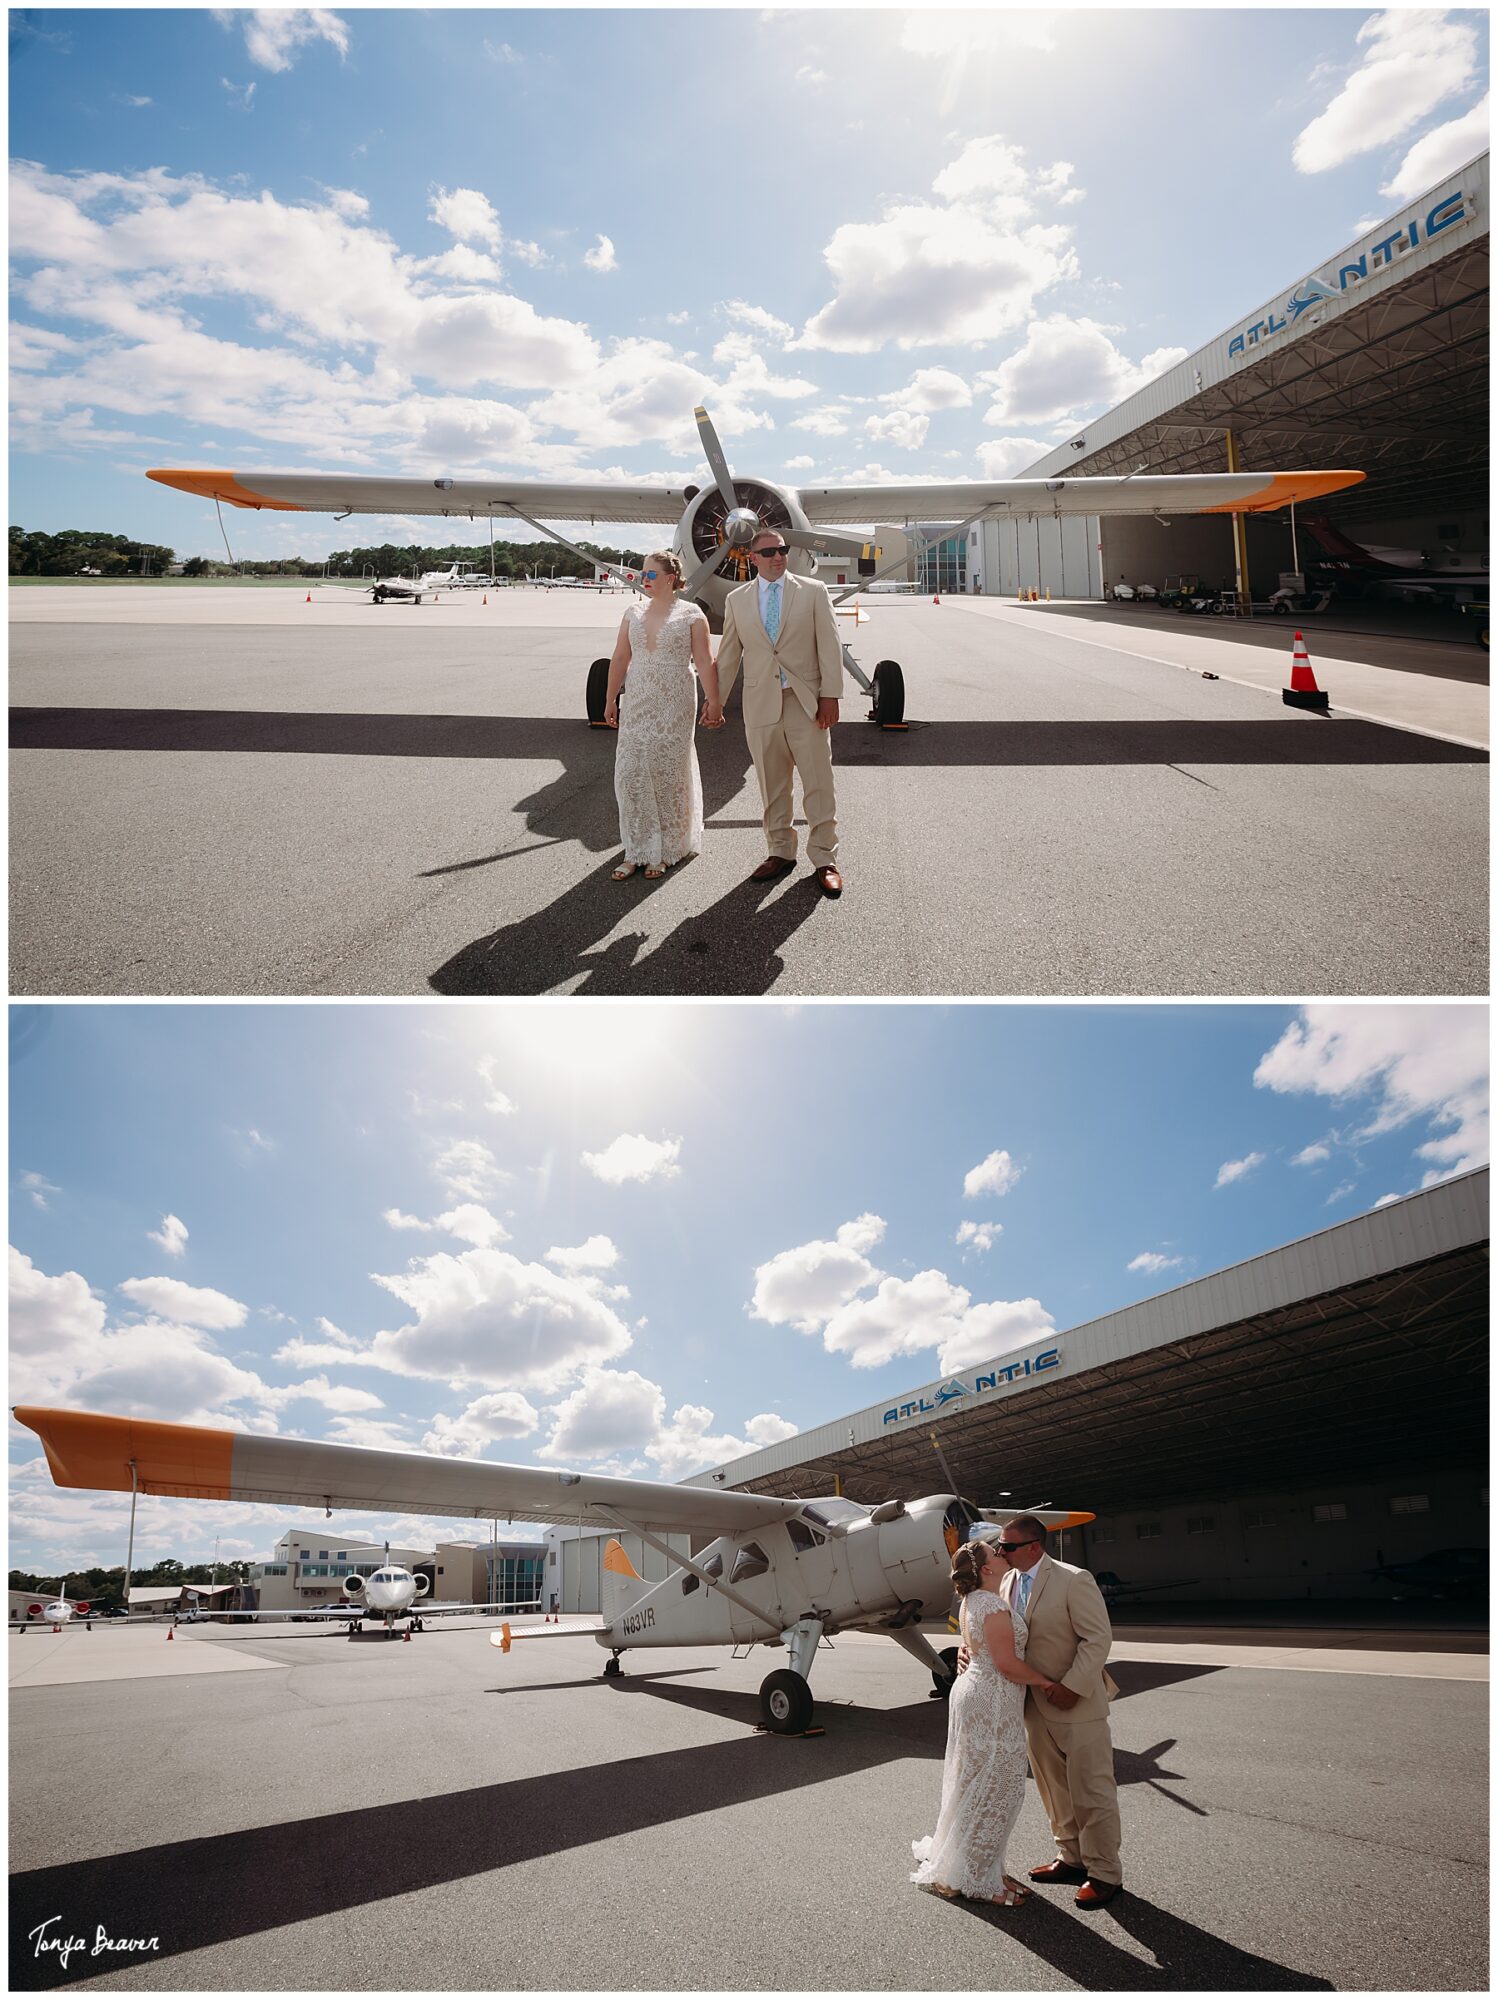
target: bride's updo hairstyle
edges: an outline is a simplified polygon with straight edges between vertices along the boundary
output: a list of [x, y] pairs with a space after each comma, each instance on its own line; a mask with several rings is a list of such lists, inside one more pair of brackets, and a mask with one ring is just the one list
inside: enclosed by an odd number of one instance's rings
[[951, 1573], [951, 1580], [958, 1595], [964, 1597], [979, 1587], [981, 1573], [984, 1563], [985, 1543], [969, 1541], [961, 1546], [954, 1557]]
[[651, 553], [646, 559], [645, 567], [657, 566], [668, 572], [674, 579], [674, 589], [680, 592], [684, 583], [684, 573], [680, 559], [672, 551], [662, 550]]

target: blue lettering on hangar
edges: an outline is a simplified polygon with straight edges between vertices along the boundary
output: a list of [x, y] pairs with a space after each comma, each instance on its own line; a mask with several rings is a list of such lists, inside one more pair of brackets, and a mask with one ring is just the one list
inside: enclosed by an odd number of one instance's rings
[[918, 1416], [932, 1414], [955, 1400], [1046, 1372], [1060, 1365], [1060, 1348], [1055, 1346], [1037, 1355], [975, 1375], [970, 1389], [960, 1378], [953, 1377], [936, 1390], [934, 1400], [923, 1396], [890, 1408], [883, 1413], [882, 1422], [886, 1425]]
[[[1375, 272], [1388, 266], [1401, 251], [1414, 249], [1421, 240], [1421, 219], [1412, 215], [1372, 248], [1337, 269], [1335, 285], [1329, 276], [1306, 279], [1284, 303], [1279, 317], [1272, 309], [1265, 318], [1245, 328], [1228, 342], [1228, 359], [1243, 355], [1295, 323], [1302, 314], [1318, 304], [1341, 297], [1352, 283], [1367, 279], [1371, 268]], [[1438, 200], [1424, 216], [1423, 227], [1426, 241], [1467, 217], [1470, 211], [1464, 194], [1459, 190]]]

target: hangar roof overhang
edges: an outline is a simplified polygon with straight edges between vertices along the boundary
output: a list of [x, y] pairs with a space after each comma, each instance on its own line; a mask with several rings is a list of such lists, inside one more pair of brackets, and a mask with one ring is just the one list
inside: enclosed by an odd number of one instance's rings
[[1437, 511], [1488, 510], [1488, 154], [1484, 154], [1410, 203], [1296, 284], [1102, 417], [1080, 427], [1081, 450], [1066, 442], [1027, 469], [1025, 477], [1224, 471], [1226, 431], [1234, 432], [1245, 470], [1362, 469], [1368, 479], [1326, 503], [1326, 512], [1342, 524]]
[[[830, 1492], [838, 1476], [848, 1497], [871, 1503], [958, 1488], [978, 1505], [1048, 1505], [1111, 1512], [1324, 1480], [1365, 1480], [1442, 1464], [1482, 1462], [1487, 1450], [1489, 1172], [1482, 1169], [937, 1383], [901, 1399], [917, 1413], [892, 1420], [879, 1405], [733, 1462], [692, 1482], [745, 1487], [780, 1497]], [[976, 1392], [975, 1382], [1054, 1349], [1060, 1361]]]

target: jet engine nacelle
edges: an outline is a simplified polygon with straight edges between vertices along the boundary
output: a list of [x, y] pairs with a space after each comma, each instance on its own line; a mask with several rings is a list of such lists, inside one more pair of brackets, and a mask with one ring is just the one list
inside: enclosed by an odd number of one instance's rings
[[344, 1579], [342, 1588], [345, 1598], [353, 1602], [360, 1603], [365, 1602], [365, 1579], [359, 1575], [352, 1575]]
[[428, 1596], [431, 1590], [431, 1581], [425, 1574], [417, 1574], [414, 1578], [416, 1589], [416, 1600], [420, 1601]]

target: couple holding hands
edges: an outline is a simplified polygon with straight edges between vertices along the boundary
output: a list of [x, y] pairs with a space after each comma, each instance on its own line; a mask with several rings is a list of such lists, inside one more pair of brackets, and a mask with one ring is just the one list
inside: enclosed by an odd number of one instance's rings
[[757, 579], [728, 594], [717, 660], [712, 657], [707, 617], [698, 606], [677, 596], [683, 580], [680, 561], [668, 550], [649, 555], [642, 574], [645, 600], [624, 614], [610, 664], [604, 720], [619, 730], [615, 774], [624, 856], [612, 877], [623, 882], [640, 870], [652, 881], [701, 848], [704, 828], [702, 792], [694, 739], [699, 679], [705, 697], [700, 720], [707, 729], [723, 726], [723, 706], [742, 665], [744, 724], [761, 795], [768, 853], [749, 879], [769, 883], [794, 870], [796, 854], [792, 786], [799, 772], [808, 827], [807, 854], [824, 896], [841, 895], [830, 740], [842, 689], [842, 651], [827, 587], [787, 572], [788, 547], [777, 531], [766, 529], [750, 545]]
[[1033, 1517], [1020, 1515], [1001, 1528], [980, 1525], [956, 1552], [951, 1577], [961, 1600], [962, 1644], [957, 1682], [952, 1689], [940, 1811], [935, 1833], [914, 1844], [914, 1882], [935, 1894], [1014, 1907], [1027, 1902], [1033, 1892], [1006, 1871], [1007, 1845], [1023, 1804], [1027, 1758], [1056, 1841], [1057, 1858], [1028, 1871], [1031, 1882], [1078, 1885], [1074, 1901], [1083, 1910], [1101, 1909], [1121, 1891], [1120, 1824], [1107, 1705], [1117, 1688], [1105, 1668], [1112, 1632], [1100, 1589], [1089, 1571], [1058, 1562], [1044, 1552], [1046, 1527]]

